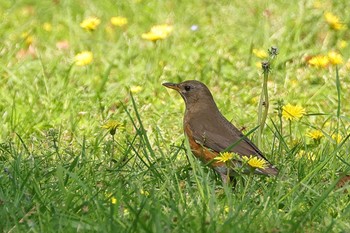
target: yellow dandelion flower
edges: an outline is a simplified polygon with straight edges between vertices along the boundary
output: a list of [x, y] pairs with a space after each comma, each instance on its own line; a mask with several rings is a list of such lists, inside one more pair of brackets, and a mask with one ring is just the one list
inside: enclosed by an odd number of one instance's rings
[[31, 36], [29, 32], [25, 32], [21, 34], [21, 38], [23, 38], [26, 45], [28, 45], [28, 46], [32, 44], [34, 40], [34, 37], [32, 35]]
[[165, 39], [164, 38], [159, 36], [159, 35], [149, 32], [148, 33], [144, 33], [142, 34], [142, 38], [150, 41], [156, 41], [161, 39]]
[[85, 19], [80, 23], [80, 27], [81, 27], [89, 31], [93, 31], [96, 30], [96, 29], [101, 22], [101, 20], [99, 18], [95, 17], [90, 17], [86, 19]]
[[234, 153], [228, 152], [223, 152], [219, 154], [220, 155], [214, 158], [214, 159], [219, 161], [220, 162], [224, 162], [224, 163], [234, 158]]
[[261, 49], [253, 49], [252, 51], [255, 56], [259, 58], [267, 58], [268, 56], [268, 54], [265, 50]]
[[119, 16], [115, 16], [117, 17], [112, 17], [110, 20], [111, 24], [118, 27], [122, 27], [126, 25], [127, 25], [128, 21], [127, 18]]
[[341, 142], [343, 138], [342, 135], [338, 134], [333, 134], [332, 137], [333, 140], [337, 142], [335, 143], [340, 143]]
[[169, 35], [173, 30], [173, 26], [166, 24], [160, 24], [162, 25], [157, 25], [152, 27], [150, 31], [155, 33], [158, 34], [164, 34]]
[[116, 204], [117, 203], [117, 199], [114, 197], [112, 193], [105, 193], [106, 198], [113, 204]]
[[340, 40], [342, 41], [339, 41], [337, 45], [339, 49], [343, 49], [347, 47], [348, 46], [348, 42], [344, 40]]
[[254, 157], [243, 156], [242, 159], [245, 162], [250, 166], [253, 168], [264, 169], [268, 166], [267, 162], [263, 159], [262, 158]]
[[345, 23], [344, 25], [340, 20], [339, 17], [330, 12], [326, 12], [324, 15], [326, 21], [331, 28], [335, 30], [342, 30], [346, 29]]
[[31, 45], [33, 43], [34, 39], [34, 37], [32, 36], [28, 36], [25, 41], [25, 42], [27, 45]]
[[332, 51], [328, 53], [328, 58], [330, 63], [334, 65], [342, 64], [343, 63], [343, 59], [341, 55], [338, 53], [334, 51]]
[[103, 126], [102, 124], [102, 128], [109, 130], [110, 134], [113, 135], [115, 134], [117, 129], [121, 129], [122, 128], [122, 124], [119, 122], [115, 120], [111, 120], [107, 121]]
[[309, 132], [308, 131], [307, 136], [315, 140], [319, 140], [325, 135], [321, 132], [323, 131], [318, 130], [314, 130]]
[[136, 93], [137, 93], [143, 90], [143, 87], [141, 86], [132, 86], [131, 88], [130, 86], [130, 91], [135, 94]]
[[313, 57], [309, 60], [308, 59], [308, 64], [309, 64], [318, 68], [324, 68], [328, 66], [329, 62], [329, 60], [327, 56], [322, 55], [318, 55]]
[[304, 115], [306, 114], [306, 113], [305, 109], [298, 105], [294, 105], [288, 104], [284, 106], [283, 105], [282, 112], [282, 117], [283, 117], [288, 120], [292, 120], [290, 121], [296, 120], [300, 118]]
[[224, 210], [225, 213], [229, 213], [230, 209], [229, 206], [225, 205]]
[[144, 191], [142, 188], [140, 191], [140, 194], [146, 196], [146, 197], [150, 195], [148, 191]]
[[75, 64], [78, 66], [84, 66], [89, 64], [92, 63], [93, 60], [93, 56], [92, 52], [88, 51], [83, 51], [83, 52], [76, 54], [76, 56], [74, 58]]
[[115, 205], [117, 203], [117, 199], [115, 197], [111, 197], [111, 199], [110, 199], [112, 204]]
[[144, 39], [152, 41], [155, 41], [167, 38], [173, 30], [173, 26], [165, 24], [161, 24], [163, 25], [157, 25], [152, 27], [150, 31], [146, 33], [143, 33], [141, 37]]
[[52, 30], [52, 25], [50, 24], [51, 23], [45, 22], [42, 27], [43, 27], [44, 30], [48, 32], [51, 32]]

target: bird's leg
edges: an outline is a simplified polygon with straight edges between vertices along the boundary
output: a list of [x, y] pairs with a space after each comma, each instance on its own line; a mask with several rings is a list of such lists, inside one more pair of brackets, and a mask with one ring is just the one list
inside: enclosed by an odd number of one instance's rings
[[232, 186], [233, 191], [236, 187], [238, 183], [238, 181], [237, 176], [230, 176], [229, 173], [219, 173], [221, 177], [223, 185], [227, 185], [231, 184]]
[[232, 177], [232, 183], [231, 181], [232, 185], [232, 186], [233, 191], [236, 187], [238, 182], [237, 181], [237, 177], [235, 176]]
[[222, 182], [224, 186], [227, 185], [232, 185], [232, 191], [235, 190], [235, 189], [237, 185], [238, 181], [236, 176], [231, 176], [231, 177], [224, 173], [220, 173], [220, 177], [221, 175]]
[[224, 185], [228, 184], [230, 181], [230, 177], [228, 176], [226, 176], [228, 175], [224, 173], [220, 173], [221, 178]]

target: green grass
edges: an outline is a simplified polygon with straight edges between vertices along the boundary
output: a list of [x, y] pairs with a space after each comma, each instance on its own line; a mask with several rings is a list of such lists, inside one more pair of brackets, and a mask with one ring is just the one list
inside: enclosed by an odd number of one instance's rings
[[[0, 231], [5, 232], [304, 232], [350, 232], [349, 186], [338, 189], [335, 185], [343, 175], [350, 173], [349, 143], [350, 111], [349, 98], [350, 18], [347, 11], [349, 4], [346, 0], [321, 2], [321, 7], [315, 7], [316, 1], [287, 2], [255, 1], [147, 1], [143, 0], [115, 1], [24, 0], [0, 2], [0, 51], [1, 55], [0, 66]], [[182, 133], [183, 102], [180, 96], [160, 85], [166, 81], [177, 82], [190, 79], [197, 79], [207, 84], [223, 114], [246, 133], [258, 126], [258, 106], [263, 80], [262, 70], [255, 65], [263, 60], [251, 53], [254, 48], [266, 50], [272, 46], [279, 47], [279, 54], [273, 64], [268, 83], [270, 106], [260, 148], [280, 170], [278, 178], [246, 175], [239, 178], [235, 189], [224, 185], [215, 173], [192, 156]], [[307, 64], [307, 58], [321, 54], [325, 55], [330, 51], [336, 51], [342, 55], [344, 62], [337, 67], [316, 68]], [[141, 39], [141, 34], [149, 31], [152, 25], [169, 23], [175, 27], [169, 38], [155, 43]], [[289, 122], [277, 114], [282, 102], [302, 105], [308, 113], [298, 121]], [[326, 10], [334, 13], [347, 25], [347, 29], [339, 31], [330, 29], [324, 17]], [[94, 58], [91, 64], [81, 67], [74, 65], [74, 55], [85, 50], [92, 51]], [[97, 16], [102, 22], [95, 31], [87, 32], [78, 25], [88, 16]], [[125, 28], [112, 27], [109, 21], [112, 16], [127, 16], [128, 24]], [[113, 137], [102, 126], [109, 120], [116, 120], [122, 124]], [[305, 135], [313, 129], [321, 130], [324, 136], [318, 143]], [[343, 139], [337, 144], [331, 137], [338, 132]], [[63, 41], [69, 46], [65, 49], [58, 49], [56, 44]], [[144, 89], [130, 95], [130, 88], [138, 86]], [[52, 25], [52, 31], [43, 30], [44, 22]], [[349, 45], [344, 48], [338, 46], [344, 39]], [[198, 30], [192, 32], [191, 25], [198, 25]], [[249, 135], [256, 143], [257, 133]], [[32, 37], [31, 47], [27, 42]]]

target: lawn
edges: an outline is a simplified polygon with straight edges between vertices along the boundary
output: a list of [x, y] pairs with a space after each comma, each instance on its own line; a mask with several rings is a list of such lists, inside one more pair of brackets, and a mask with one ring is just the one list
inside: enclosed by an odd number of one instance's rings
[[[350, 179], [350, 75], [350, 5], [347, 0], [331, 1], [279, 1], [149, 0], [100, 1], [76, 0], [20, 0], [12, 1], [0, 0], [0, 54], [0, 120], [0, 231], [5, 232], [290, 232], [350, 232], [350, 185], [345, 182]], [[179, 82], [191, 79], [199, 80], [207, 85], [224, 116], [251, 138], [280, 171], [277, 177], [260, 176], [250, 174], [238, 176], [236, 185], [223, 184], [220, 178], [212, 169], [193, 157], [183, 133], [182, 123], [185, 105], [179, 94], [162, 86], [163, 82]], [[256, 130], [260, 120], [259, 105], [264, 83], [270, 100], [264, 131]], [[278, 55], [273, 60], [269, 54], [272, 48], [278, 48]], [[269, 70], [263, 71], [261, 63], [269, 61]], [[299, 114], [288, 117], [287, 109]]]

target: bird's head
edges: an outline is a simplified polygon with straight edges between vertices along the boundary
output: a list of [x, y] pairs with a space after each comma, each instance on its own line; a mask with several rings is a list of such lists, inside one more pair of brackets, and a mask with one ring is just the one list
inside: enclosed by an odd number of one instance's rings
[[189, 106], [187, 105], [194, 105], [197, 103], [208, 103], [212, 104], [214, 102], [213, 99], [212, 95], [206, 85], [201, 82], [194, 80], [189, 80], [179, 83], [162, 83], [165, 87], [173, 89], [179, 92], [185, 102], [187, 107]]

